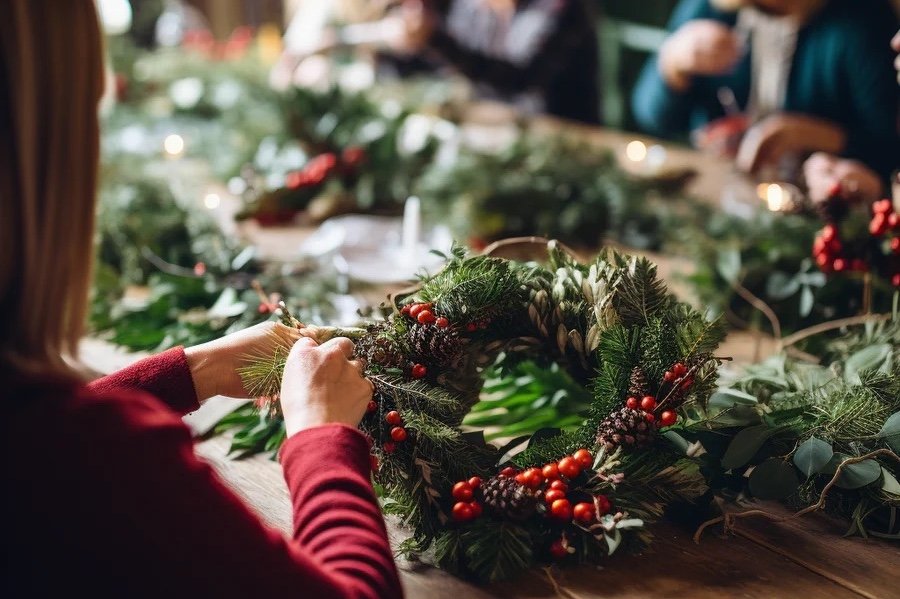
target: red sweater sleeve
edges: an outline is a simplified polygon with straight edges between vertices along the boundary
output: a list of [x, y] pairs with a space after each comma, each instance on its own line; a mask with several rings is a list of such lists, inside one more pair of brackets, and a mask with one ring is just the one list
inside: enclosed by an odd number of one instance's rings
[[[135, 568], [134, 576], [165, 588], [177, 588], [204, 596], [301, 596], [322, 599], [389, 599], [403, 596], [383, 520], [369, 480], [368, 444], [360, 432], [342, 425], [329, 425], [300, 432], [288, 439], [281, 453], [285, 475], [293, 501], [295, 533], [292, 540], [264, 525], [206, 464], [195, 457], [189, 431], [173, 413], [161, 409], [157, 401], [142, 393], [118, 393], [98, 399], [69, 424], [87, 431], [82, 418], [92, 423], [94, 434], [79, 467], [80, 491], [91, 495], [85, 503], [111, 522], [128, 522], [126, 529], [114, 528], [106, 539], [94, 526], [90, 543], [101, 547], [100, 563], [123, 562], [117, 569]], [[117, 547], [118, 556], [110, 557], [108, 547]]]
[[90, 389], [101, 393], [121, 389], [142, 390], [161, 400], [171, 408], [181, 414], [186, 414], [199, 408], [199, 403], [183, 347], [175, 347], [154, 356], [148, 357], [114, 373], [96, 380], [89, 384]]

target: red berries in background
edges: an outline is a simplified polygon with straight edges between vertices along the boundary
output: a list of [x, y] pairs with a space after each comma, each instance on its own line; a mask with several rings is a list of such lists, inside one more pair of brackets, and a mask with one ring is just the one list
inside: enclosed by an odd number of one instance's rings
[[459, 481], [452, 488], [452, 497], [458, 501], [465, 502], [471, 501], [473, 497], [473, 487], [466, 481]]
[[558, 468], [560, 473], [570, 479], [576, 478], [581, 473], [582, 467], [581, 463], [571, 456], [567, 456], [558, 461]]
[[427, 369], [424, 365], [420, 364], [414, 364], [411, 370], [411, 374], [412, 378], [417, 379], [424, 378], [427, 374]]
[[405, 428], [399, 426], [396, 426], [390, 430], [390, 435], [394, 442], [404, 442], [407, 438], [407, 432]]

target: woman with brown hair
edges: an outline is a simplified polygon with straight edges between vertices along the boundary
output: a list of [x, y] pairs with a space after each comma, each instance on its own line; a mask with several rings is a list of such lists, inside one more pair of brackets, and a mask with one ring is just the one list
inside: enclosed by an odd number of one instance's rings
[[[367, 440], [356, 428], [373, 393], [347, 338], [320, 345], [281, 325], [265, 324], [194, 348], [171, 350], [87, 385], [76, 358], [89, 292], [99, 142], [97, 104], [103, 89], [102, 42], [91, 0], [7, 0], [0, 5], [0, 251], [0, 388], [3, 397], [7, 500], [5, 588], [8, 596], [42, 596], [67, 591], [88, 591], [94, 596], [267, 596], [290, 593], [313, 597], [399, 597], [402, 593], [379, 508], [371, 488]], [[280, 455], [294, 510], [294, 533], [290, 540], [266, 526], [193, 453], [191, 435], [179, 418], [213, 395], [246, 396], [235, 370], [244, 354], [269, 348], [276, 343], [292, 344], [280, 397], [288, 436]]]

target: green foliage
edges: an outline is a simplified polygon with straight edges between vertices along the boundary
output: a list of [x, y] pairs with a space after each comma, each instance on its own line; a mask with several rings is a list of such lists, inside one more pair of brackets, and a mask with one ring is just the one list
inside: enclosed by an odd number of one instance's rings
[[[888, 518], [881, 522], [874, 516], [900, 504], [900, 496], [892, 486], [900, 467], [896, 459], [881, 455], [855, 463], [843, 464], [847, 460], [880, 449], [898, 449], [885, 442], [898, 432], [900, 407], [900, 324], [896, 318], [889, 322], [864, 326], [862, 332], [852, 332], [823, 343], [823, 354], [835, 359], [826, 366], [804, 363], [781, 354], [745, 370], [743, 374], [714, 396], [705, 415], [699, 414], [680, 431], [685, 437], [702, 442], [707, 451], [704, 473], [713, 488], [724, 495], [742, 490], [762, 499], [784, 499], [800, 508], [817, 502], [824, 487], [841, 465], [841, 473], [825, 504], [828, 510], [852, 520], [854, 532], [896, 534]], [[716, 437], [710, 437], [709, 429], [716, 430]]]

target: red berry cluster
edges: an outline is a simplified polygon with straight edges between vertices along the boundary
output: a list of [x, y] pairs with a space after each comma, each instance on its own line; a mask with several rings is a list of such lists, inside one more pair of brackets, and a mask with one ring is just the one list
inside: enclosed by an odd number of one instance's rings
[[[517, 483], [542, 495], [548, 517], [560, 523], [568, 523], [574, 520], [587, 526], [610, 511], [612, 505], [605, 495], [593, 496], [591, 501], [580, 501], [573, 504], [569, 496], [569, 483], [580, 475], [583, 470], [591, 468], [594, 456], [586, 449], [582, 448], [556, 462], [546, 464], [541, 467], [533, 467], [520, 471], [511, 466], [504, 468], [498, 476], [514, 478]], [[452, 491], [455, 502], [452, 512], [455, 520], [462, 522], [481, 516], [481, 506], [474, 498], [481, 481], [475, 477], [466, 481], [461, 481], [455, 484]]]
[[465, 522], [481, 516], [483, 511], [482, 504], [475, 499], [475, 492], [481, 487], [481, 479], [475, 476], [463, 481], [457, 482], [452, 488], [451, 494], [455, 502], [452, 509], [452, 518], [458, 522]]
[[322, 184], [329, 175], [332, 174], [338, 165], [338, 158], [334, 153], [328, 152], [319, 155], [311, 159], [301, 170], [288, 173], [285, 182], [287, 187], [293, 189], [315, 186]]
[[[387, 413], [384, 418], [385, 422], [391, 427], [389, 433], [391, 440], [384, 442], [382, 446], [384, 452], [388, 454], [393, 453], [396, 449], [396, 443], [401, 443], [407, 440], [408, 436], [408, 432], [403, 426], [403, 419], [400, 413], [396, 410], [392, 410]], [[375, 401], [370, 401], [367, 407], [367, 411], [371, 413], [377, 411], [377, 405]]]
[[885, 237], [887, 241], [887, 252], [894, 258], [889, 261], [887, 274], [890, 278], [892, 286], [900, 287], [900, 215], [895, 211], [891, 200], [883, 199], [872, 204], [873, 216], [869, 224], [869, 233], [876, 238]]
[[854, 271], [863, 272], [868, 270], [868, 265], [864, 259], [850, 256], [846, 251], [840, 238], [840, 234], [837, 224], [829, 223], [824, 226], [815, 239], [813, 246], [813, 256], [819, 268], [824, 273]]
[[440, 328], [446, 328], [450, 326], [449, 320], [443, 316], [436, 316], [433, 309], [434, 307], [432, 302], [414, 303], [404, 305], [400, 311], [402, 315], [407, 316], [422, 325], [434, 325]]
[[[633, 397], [626, 398], [626, 407], [635, 410], [639, 409], [644, 412], [644, 418], [649, 422], [654, 422], [658, 419], [655, 413], [657, 409], [657, 402], [655, 397], [647, 395], [640, 399]], [[677, 413], [673, 410], [663, 410], [659, 416], [659, 426], [666, 427], [674, 425], [677, 420]]]

